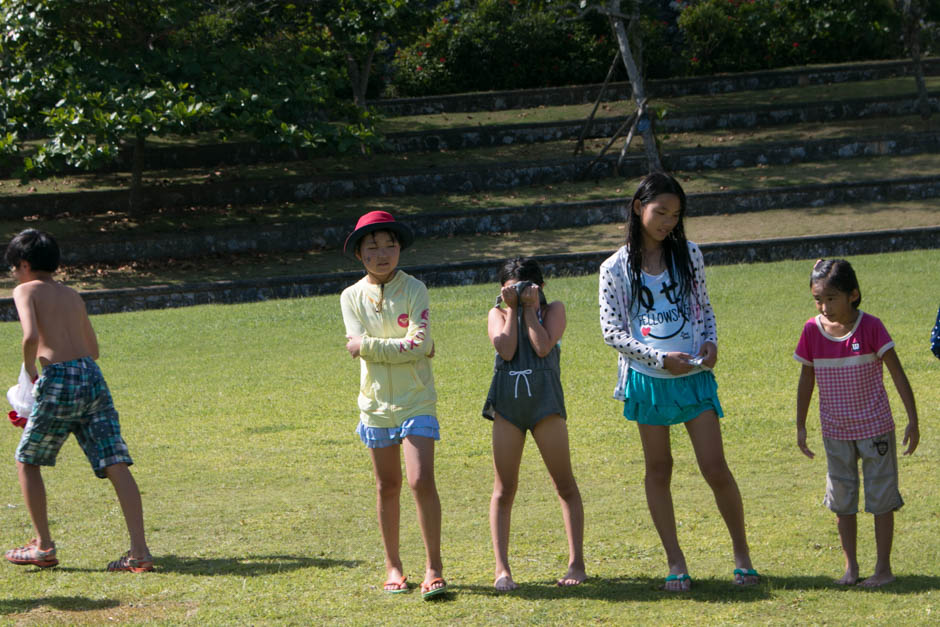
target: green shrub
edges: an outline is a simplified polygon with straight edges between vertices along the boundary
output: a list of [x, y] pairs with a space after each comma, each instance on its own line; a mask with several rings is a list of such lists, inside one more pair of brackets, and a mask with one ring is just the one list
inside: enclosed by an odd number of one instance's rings
[[691, 72], [698, 74], [771, 68], [810, 63], [827, 63], [896, 57], [903, 54], [899, 33], [899, 17], [891, 0], [871, 0], [863, 3], [852, 0], [695, 0], [684, 6], [678, 20], [685, 42], [685, 59]]
[[[641, 18], [631, 31], [636, 40], [632, 49], [647, 79], [711, 73], [755, 70], [814, 63], [831, 63], [905, 56], [900, 35], [900, 18], [892, 0], [689, 0], [671, 3], [641, 2]], [[556, 3], [539, 0], [446, 0], [436, 7], [433, 25], [416, 40], [396, 49], [385, 94], [403, 96], [592, 83], [602, 81], [617, 48], [606, 18], [593, 12], [581, 19], [565, 20]], [[924, 48], [929, 51], [935, 42], [925, 30]], [[621, 64], [614, 80], [626, 79]]]
[[525, 88], [602, 82], [616, 48], [611, 42], [606, 20], [598, 19], [563, 21], [557, 12], [545, 9], [540, 2], [521, 0], [481, 0], [475, 3], [448, 1], [438, 6], [434, 25], [416, 42], [397, 51], [393, 63], [392, 90], [397, 95], [424, 95], [457, 91], [472, 91]]

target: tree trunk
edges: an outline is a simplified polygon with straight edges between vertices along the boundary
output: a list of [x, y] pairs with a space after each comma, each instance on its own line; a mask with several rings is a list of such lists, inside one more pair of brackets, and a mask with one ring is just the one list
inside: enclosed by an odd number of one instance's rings
[[[620, 15], [620, 0], [610, 0], [608, 7], [611, 26], [617, 38], [621, 56], [624, 62], [632, 87], [634, 99], [639, 110], [646, 98], [645, 89], [642, 76], [632, 54], [626, 29], [621, 18], [616, 16]], [[638, 128], [643, 138], [645, 151], [650, 172], [663, 170], [656, 144], [651, 121], [647, 115], [644, 120], [638, 120]]]
[[353, 92], [354, 104], [361, 109], [365, 109], [366, 105], [366, 95], [368, 87], [368, 83], [371, 72], [371, 67], [379, 39], [379, 32], [373, 36], [370, 49], [360, 68], [359, 63], [354, 54], [350, 51], [346, 53], [346, 58], [347, 68]]
[[129, 210], [131, 214], [140, 214], [143, 210], [143, 190], [142, 177], [146, 136], [142, 134], [138, 134], [135, 138], [132, 157], [132, 171], [131, 186], [129, 198]]
[[912, 66], [918, 93], [917, 109], [924, 121], [931, 117], [931, 109], [922, 66], [920, 45], [921, 25], [925, 10], [922, 0], [897, 0], [898, 7], [902, 13], [904, 42], [912, 58]]

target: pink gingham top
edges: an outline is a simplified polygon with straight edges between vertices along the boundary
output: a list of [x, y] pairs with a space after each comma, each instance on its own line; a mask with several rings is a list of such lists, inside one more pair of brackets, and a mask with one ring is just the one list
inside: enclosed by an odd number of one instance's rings
[[809, 319], [805, 324], [794, 355], [795, 359], [801, 363], [813, 367], [819, 392], [821, 428], [823, 437], [838, 440], [856, 440], [881, 435], [893, 430], [895, 426], [883, 380], [882, 356], [895, 345], [879, 318], [860, 312], [852, 331], [843, 337], [834, 337], [825, 332], [819, 316]]

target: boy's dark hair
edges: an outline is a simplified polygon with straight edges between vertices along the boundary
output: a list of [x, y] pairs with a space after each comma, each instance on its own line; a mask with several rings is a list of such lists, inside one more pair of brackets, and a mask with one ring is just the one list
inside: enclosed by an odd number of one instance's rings
[[500, 269], [499, 274], [499, 282], [501, 286], [509, 280], [522, 281], [529, 281], [537, 285], [541, 286], [545, 283], [543, 277], [540, 267], [535, 259], [529, 258], [517, 257], [506, 261]]
[[9, 244], [5, 253], [5, 260], [10, 267], [18, 267], [21, 261], [28, 261], [32, 270], [39, 271], [53, 272], [58, 268], [60, 257], [59, 247], [52, 235], [35, 229], [26, 229], [17, 234]]
[[859, 298], [851, 303], [856, 310], [859, 306], [861, 301], [861, 290], [854, 270], [849, 262], [843, 259], [828, 260], [820, 259], [815, 264], [811, 274], [810, 287], [818, 282], [822, 282], [824, 286], [830, 286], [837, 290], [849, 295], [854, 290], [858, 290]]
[[628, 214], [626, 242], [628, 246], [628, 261], [631, 283], [631, 301], [638, 312], [640, 305], [640, 290], [642, 286], [642, 220], [634, 210], [634, 204], [637, 200], [642, 208], [664, 193], [674, 195], [679, 199], [680, 209], [678, 222], [663, 242], [664, 257], [671, 282], [676, 282], [683, 300], [692, 294], [693, 270], [684, 228], [684, 218], [687, 204], [685, 192], [677, 180], [665, 172], [652, 172], [641, 181], [627, 209]]

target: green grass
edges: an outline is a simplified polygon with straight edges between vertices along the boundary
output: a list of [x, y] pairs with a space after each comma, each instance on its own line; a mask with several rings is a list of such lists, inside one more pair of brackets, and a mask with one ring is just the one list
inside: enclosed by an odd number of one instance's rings
[[[562, 357], [573, 462], [585, 503], [588, 584], [561, 591], [549, 583], [565, 570], [565, 541], [558, 504], [534, 446], [526, 449], [513, 521], [511, 560], [522, 589], [506, 596], [492, 594], [492, 555], [486, 519], [492, 480], [488, 424], [479, 415], [491, 372], [492, 350], [485, 337], [485, 315], [496, 285], [431, 290], [433, 330], [439, 348], [434, 363], [443, 439], [437, 447], [437, 478], [444, 511], [443, 557], [453, 594], [443, 602], [423, 603], [417, 595], [383, 595], [382, 551], [374, 512], [374, 485], [368, 455], [354, 435], [357, 365], [344, 351], [338, 296], [234, 306], [213, 306], [93, 317], [108, 378], [133, 456], [158, 572], [144, 577], [100, 572], [127, 545], [120, 513], [107, 483], [95, 480], [73, 440], [64, 447], [57, 467], [44, 472], [61, 566], [48, 572], [0, 564], [0, 622], [15, 624], [154, 622], [165, 624], [568, 624], [750, 624], [924, 624], [936, 619], [940, 584], [937, 475], [938, 366], [926, 347], [940, 281], [940, 252], [925, 251], [852, 258], [862, 285], [865, 309], [882, 318], [893, 337], [921, 409], [922, 444], [914, 456], [900, 460], [901, 488], [908, 505], [898, 514], [893, 559], [899, 582], [880, 591], [840, 590], [830, 584], [842, 567], [833, 515], [820, 505], [826, 463], [804, 458], [794, 446], [794, 400], [798, 367], [791, 357], [802, 323], [815, 312], [807, 287], [811, 260], [709, 268], [708, 280], [719, 323], [721, 355], [716, 372], [726, 416], [722, 423], [727, 457], [742, 490], [753, 557], [766, 582], [754, 590], [732, 588], [730, 543], [682, 430], [674, 430], [674, 494], [681, 540], [696, 584], [692, 593], [678, 598], [657, 590], [666, 565], [642, 495], [642, 454], [635, 429], [625, 422], [611, 396], [616, 368], [614, 353], [601, 342], [597, 325], [596, 277], [548, 278], [547, 295], [565, 301], [569, 318]], [[29, 537], [28, 519], [11, 469], [0, 489], [2, 508], [1, 546], [13, 546]], [[411, 498], [403, 496], [402, 558], [411, 581], [421, 580], [423, 555]], [[0, 339], [8, 348], [0, 366], [12, 385], [19, 362], [19, 326], [0, 324]], [[859, 553], [864, 575], [874, 566], [871, 517], [860, 516]], [[4, 426], [0, 438], [11, 456], [20, 430]], [[906, 419], [889, 377], [888, 389], [899, 425]], [[810, 445], [820, 446], [814, 407], [811, 418]]]

